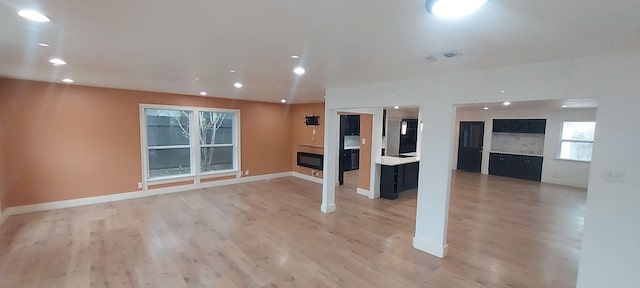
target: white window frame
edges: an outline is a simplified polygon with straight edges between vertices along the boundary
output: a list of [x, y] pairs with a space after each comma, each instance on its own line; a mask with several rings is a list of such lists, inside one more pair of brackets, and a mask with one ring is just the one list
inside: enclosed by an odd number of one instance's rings
[[[140, 118], [140, 125], [142, 172], [142, 179], [145, 190], [147, 185], [156, 185], [168, 183], [187, 181], [194, 181], [194, 184], [199, 184], [201, 179], [235, 175], [236, 177], [240, 177], [241, 166], [240, 161], [240, 109], [229, 109], [187, 106], [162, 105], [150, 104], [139, 104]], [[146, 109], [175, 110], [187, 111], [191, 114], [189, 122], [190, 144], [186, 145], [158, 146], [153, 146], [149, 147], [147, 141]], [[173, 148], [190, 148], [190, 165], [191, 173], [187, 174], [150, 178], [148, 169], [149, 165], [148, 152], [149, 149], [170, 149]], [[200, 112], [210, 112], [233, 113], [232, 124], [232, 144], [200, 144]], [[201, 148], [208, 147], [229, 147], [233, 145], [233, 168], [226, 170], [201, 172]]]
[[567, 158], [564, 158], [560, 155], [562, 155], [562, 144], [566, 142], [573, 143], [591, 143], [593, 148], [594, 141], [584, 140], [567, 140], [563, 139], [563, 136], [565, 123], [570, 122], [568, 123], [574, 122], [595, 123], [597, 122], [595, 121], [578, 121], [566, 120], [568, 121], [563, 121], [562, 124], [560, 133], [558, 150], [557, 154], [556, 159], [561, 160], [571, 161], [584, 162], [591, 162], [591, 160], [583, 160]]

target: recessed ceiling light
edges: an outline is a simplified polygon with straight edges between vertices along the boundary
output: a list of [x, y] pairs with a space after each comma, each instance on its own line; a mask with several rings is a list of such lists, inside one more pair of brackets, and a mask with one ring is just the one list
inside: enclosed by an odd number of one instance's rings
[[233, 70], [228, 71], [231, 73], [235, 73], [237, 71]]
[[31, 10], [22, 10], [18, 12], [20, 16], [35, 22], [49, 22], [50, 20], [48, 17], [41, 13]]
[[505, 93], [506, 91], [505, 90], [501, 90], [500, 93]]
[[280, 101], [281, 103], [285, 103], [288, 101], [285, 99], [281, 99]]
[[63, 82], [68, 83], [72, 83], [76, 82], [74, 80], [69, 78], [66, 78], [61, 81]]
[[242, 88], [243, 86], [243, 84], [239, 82], [236, 82], [233, 86], [236, 88]]
[[568, 108], [570, 106], [566, 105], [563, 105], [560, 107], [564, 108]]
[[293, 71], [294, 73], [298, 75], [302, 75], [306, 73], [305, 69], [301, 67], [296, 67]]
[[196, 81], [197, 81], [201, 80], [198, 78], [193, 79]]
[[292, 55], [291, 58], [294, 59], [298, 59], [301, 58], [297, 55]]
[[511, 102], [505, 101], [507, 102], [503, 102], [504, 107], [505, 106], [507, 106], [511, 105]]
[[395, 108], [396, 110], [400, 108], [399, 106], [394, 106], [394, 110]]
[[207, 92], [203, 91], [201, 91], [200, 94], [202, 96], [206, 96], [207, 94]]
[[489, 107], [485, 107], [482, 109], [486, 110], [489, 110]]
[[49, 60], [50, 63], [56, 65], [63, 65], [67, 64], [67, 62], [61, 59], [57, 58], [54, 58]]
[[490, 0], [426, 0], [426, 7], [429, 13], [440, 17], [449, 18], [456, 18], [465, 16], [471, 14], [479, 9], [486, 4]]
[[44, 43], [38, 43], [39, 46], [45, 47], [49, 47], [51, 45]]

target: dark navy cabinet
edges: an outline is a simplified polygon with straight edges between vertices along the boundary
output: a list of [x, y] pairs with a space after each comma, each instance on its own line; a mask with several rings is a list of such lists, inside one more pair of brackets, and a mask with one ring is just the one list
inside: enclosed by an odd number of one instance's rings
[[398, 198], [398, 193], [407, 190], [417, 188], [418, 184], [419, 162], [410, 163], [392, 166], [382, 165], [381, 168], [380, 193], [380, 198], [390, 199], [392, 200]]
[[541, 134], [545, 134], [546, 126], [546, 119], [493, 119], [493, 132], [514, 133], [526, 133]]
[[489, 174], [493, 175], [510, 177], [530, 180], [541, 181], [543, 157], [537, 156], [531, 156], [511, 154], [495, 153], [490, 153], [489, 166]]

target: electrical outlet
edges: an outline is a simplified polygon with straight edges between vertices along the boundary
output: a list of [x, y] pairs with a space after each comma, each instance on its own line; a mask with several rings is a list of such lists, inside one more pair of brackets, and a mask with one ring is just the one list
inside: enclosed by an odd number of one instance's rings
[[143, 188], [143, 183], [142, 182], [138, 182], [138, 188], [141, 189]]
[[245, 170], [245, 175], [249, 175], [249, 170]]
[[605, 175], [605, 182], [610, 183], [624, 183], [625, 181], [625, 172], [620, 170], [606, 170]]
[[316, 129], [312, 130], [312, 134], [315, 135], [316, 134], [316, 130], [314, 130]]
[[365, 145], [366, 143], [366, 138], [362, 138], [362, 144]]

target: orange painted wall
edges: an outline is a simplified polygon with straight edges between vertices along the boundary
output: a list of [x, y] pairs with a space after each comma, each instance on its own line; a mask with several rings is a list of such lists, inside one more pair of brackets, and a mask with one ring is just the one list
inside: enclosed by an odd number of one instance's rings
[[[373, 115], [369, 114], [361, 114], [360, 119], [360, 145], [359, 168], [358, 188], [370, 190], [370, 177], [371, 161], [372, 137], [373, 119]], [[365, 144], [362, 144], [363, 139], [365, 139]]]
[[0, 187], [4, 187], [3, 206], [7, 207], [103, 195], [135, 191], [142, 177], [139, 117], [139, 104], [158, 104], [226, 108], [241, 109], [241, 169], [250, 171], [250, 176], [291, 171], [292, 156], [290, 120], [290, 105], [235, 100], [218, 98], [68, 85], [0, 78], [0, 128], [1, 166], [4, 171]]
[[[307, 175], [311, 175], [312, 169], [303, 167], [297, 165], [296, 152], [304, 152], [320, 154], [324, 154], [324, 148], [320, 148], [304, 146], [300, 144], [314, 145], [319, 146], [324, 146], [324, 111], [325, 107], [324, 103], [311, 103], [309, 104], [301, 104], [291, 105], [291, 126], [292, 136], [291, 140], [292, 154], [292, 170], [299, 173]], [[320, 126], [306, 126], [303, 120], [305, 115], [314, 115], [320, 115]], [[322, 170], [319, 175], [315, 177], [322, 178]], [[315, 134], [312, 133], [315, 129]]]

